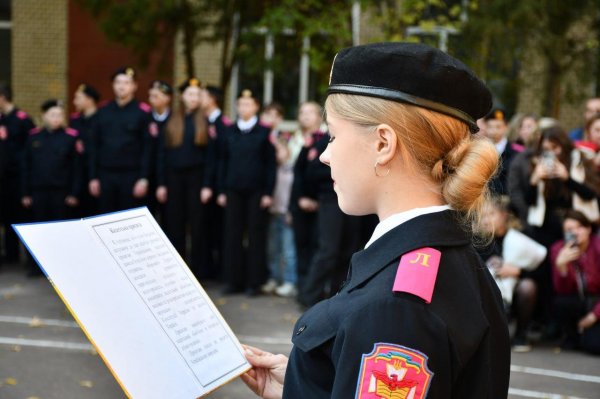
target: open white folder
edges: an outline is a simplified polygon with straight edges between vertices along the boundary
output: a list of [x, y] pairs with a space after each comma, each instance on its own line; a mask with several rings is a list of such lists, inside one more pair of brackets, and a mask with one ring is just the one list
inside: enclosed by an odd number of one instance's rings
[[140, 208], [81, 220], [15, 225], [14, 228], [128, 396], [132, 398], [172, 398], [191, 399], [201, 397], [250, 369], [239, 342], [208, 296], [146, 208]]

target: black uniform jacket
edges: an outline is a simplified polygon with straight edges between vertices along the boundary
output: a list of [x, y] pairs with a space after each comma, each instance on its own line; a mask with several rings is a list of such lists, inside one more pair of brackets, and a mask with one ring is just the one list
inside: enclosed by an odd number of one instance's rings
[[[494, 281], [472, 246], [470, 235], [461, 228], [453, 210], [416, 217], [391, 230], [352, 258], [348, 281], [337, 295], [312, 307], [297, 322], [292, 339], [294, 344], [287, 367], [283, 398], [398, 398], [461, 399], [506, 399], [508, 390], [510, 359], [510, 348], [507, 325], [500, 296]], [[430, 304], [410, 292], [393, 292], [401, 255], [429, 246], [442, 254]]]
[[90, 179], [98, 178], [99, 169], [136, 171], [139, 178], [148, 178], [150, 174], [150, 169], [153, 163], [152, 154], [152, 137], [149, 130], [150, 126], [150, 109], [148, 105], [134, 99], [122, 107], [114, 100], [98, 110], [95, 120], [92, 126], [91, 145], [89, 149], [90, 173]]
[[258, 123], [248, 132], [242, 133], [236, 124], [227, 128], [222, 142], [218, 146], [220, 152], [218, 174], [218, 193], [225, 193], [229, 191], [260, 191], [262, 195], [272, 196], [275, 184], [276, 174], [276, 160], [274, 147], [270, 140], [270, 129]]
[[36, 128], [31, 131], [25, 147], [22, 170], [22, 195], [31, 195], [33, 190], [54, 189], [61, 189], [66, 190], [68, 194], [77, 197], [81, 194], [81, 160], [82, 146], [76, 130], [69, 128], [62, 128], [52, 131], [45, 128]]
[[9, 114], [0, 114], [0, 176], [3, 172], [7, 174], [15, 174], [19, 172], [21, 166], [23, 151], [28, 137], [29, 131], [35, 127], [29, 116], [23, 111], [15, 107]]

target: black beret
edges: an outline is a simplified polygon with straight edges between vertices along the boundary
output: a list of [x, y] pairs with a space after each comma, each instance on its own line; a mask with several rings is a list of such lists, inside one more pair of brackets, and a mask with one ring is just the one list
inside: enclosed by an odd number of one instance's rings
[[411, 43], [389, 42], [364, 45], [343, 49], [334, 58], [330, 78], [330, 84], [327, 94], [340, 93], [361, 95], [408, 103], [442, 113], [466, 122], [474, 133], [478, 131], [476, 120], [486, 115], [492, 105], [492, 95], [483, 82], [477, 78], [471, 70], [461, 62], [442, 51], [423, 44]]
[[136, 80], [136, 72], [133, 67], [124, 66], [126, 67], [121, 67], [116, 70], [111, 76], [111, 80], [114, 80], [117, 76], [122, 74], [130, 77], [134, 80]]
[[153, 80], [150, 85], [150, 89], [157, 89], [163, 93], [169, 96], [173, 94], [173, 89], [167, 82], [160, 80]]
[[183, 93], [187, 88], [191, 86], [196, 87], [201, 87], [201, 83], [199, 79], [195, 78], [190, 78], [186, 80], [178, 87], [178, 88], [181, 93]]
[[223, 97], [223, 92], [220, 88], [215, 86], [207, 85], [205, 88], [209, 94], [213, 97], [217, 99], [219, 99]]
[[87, 84], [80, 84], [78, 87], [77, 92], [80, 92], [84, 94], [88, 97], [93, 99], [96, 102], [98, 102], [100, 98], [100, 95], [98, 91], [93, 87]]
[[507, 122], [506, 114], [504, 110], [499, 108], [494, 108], [485, 116], [484, 120], [486, 121], [493, 120], [497, 120]]
[[62, 107], [63, 105], [64, 104], [60, 101], [56, 99], [48, 99], [41, 104], [41, 109], [43, 113], [47, 112], [50, 108], [57, 107]]

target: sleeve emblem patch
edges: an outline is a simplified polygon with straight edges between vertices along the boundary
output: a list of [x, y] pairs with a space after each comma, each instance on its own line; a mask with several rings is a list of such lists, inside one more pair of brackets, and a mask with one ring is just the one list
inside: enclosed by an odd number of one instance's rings
[[428, 356], [419, 351], [399, 345], [384, 343], [376, 343], [372, 352], [362, 356], [361, 366], [355, 399], [425, 399], [434, 373], [427, 367]]

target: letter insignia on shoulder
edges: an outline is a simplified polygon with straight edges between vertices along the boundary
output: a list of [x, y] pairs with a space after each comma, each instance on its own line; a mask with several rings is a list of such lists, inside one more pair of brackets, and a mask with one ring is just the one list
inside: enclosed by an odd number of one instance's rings
[[397, 271], [393, 289], [394, 292], [406, 292], [417, 296], [429, 303], [431, 302], [441, 257], [441, 252], [433, 248], [425, 247], [407, 253], [402, 256]]

